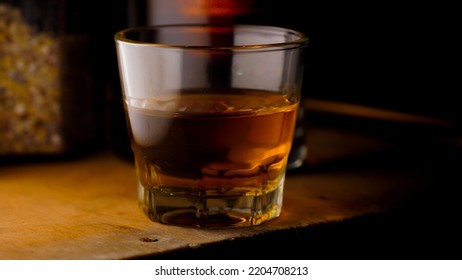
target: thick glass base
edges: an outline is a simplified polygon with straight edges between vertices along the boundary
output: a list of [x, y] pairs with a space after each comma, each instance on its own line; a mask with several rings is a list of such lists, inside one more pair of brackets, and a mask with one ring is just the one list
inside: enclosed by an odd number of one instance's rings
[[282, 177], [277, 187], [268, 192], [254, 195], [248, 193], [240, 195], [231, 195], [233, 196], [202, 194], [199, 192], [192, 192], [191, 189], [179, 188], [146, 188], [139, 183], [138, 190], [140, 207], [150, 219], [156, 222], [181, 226], [204, 228], [217, 228], [246, 227], [260, 224], [273, 219], [279, 216], [282, 208], [283, 189], [284, 177]]

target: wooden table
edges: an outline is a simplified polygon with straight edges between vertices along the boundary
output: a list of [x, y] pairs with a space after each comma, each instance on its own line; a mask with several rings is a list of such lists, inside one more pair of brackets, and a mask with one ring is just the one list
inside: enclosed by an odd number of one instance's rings
[[[210, 257], [219, 252], [214, 250], [224, 243], [223, 248], [233, 247], [234, 252], [246, 249], [241, 247], [254, 243], [263, 248], [268, 247], [261, 242], [290, 243], [291, 236], [297, 235], [298, 241], [306, 239], [300, 234], [306, 234], [309, 241], [309, 229], [317, 225], [334, 224], [357, 217], [386, 212], [406, 204], [433, 178], [434, 174], [426, 172], [420, 164], [415, 164], [415, 151], [408, 156], [393, 157], [403, 151], [394, 148], [389, 139], [321, 126], [311, 127], [307, 136], [309, 155], [305, 166], [288, 172], [285, 190], [283, 211], [279, 218], [263, 225], [250, 228], [219, 230], [207, 230], [163, 225], [151, 222], [137, 207], [134, 167], [132, 163], [110, 152], [103, 152], [71, 160], [7, 164], [0, 164], [0, 259], [124, 259], [189, 257], [188, 252], [209, 252], [203, 256]], [[303, 245], [315, 248], [316, 244]], [[331, 231], [329, 237], [336, 236]]]

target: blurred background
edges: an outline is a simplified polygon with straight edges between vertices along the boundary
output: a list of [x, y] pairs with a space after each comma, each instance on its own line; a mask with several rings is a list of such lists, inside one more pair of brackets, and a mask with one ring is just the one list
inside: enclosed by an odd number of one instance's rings
[[[422, 139], [460, 145], [460, 111], [457, 107], [456, 93], [449, 81], [454, 74], [447, 74], [442, 67], [446, 54], [438, 47], [443, 41], [444, 33], [436, 31], [436, 11], [430, 6], [388, 2], [384, 3], [332, 3], [323, 1], [229, 0], [126, 0], [100, 1], [98, 5], [91, 1], [63, 0], [0, 0], [0, 158], [21, 158], [80, 155], [109, 149], [126, 158], [131, 158], [124, 117], [113, 35], [119, 30], [133, 26], [149, 24], [190, 23], [242, 23], [274, 25], [295, 29], [306, 33], [310, 39], [303, 91], [303, 110], [299, 124], [307, 120], [323, 122], [348, 128], [362, 129], [390, 134], [398, 141], [414, 141]], [[300, 125], [294, 151], [304, 145], [305, 127]], [[306, 157], [304, 150], [299, 150], [297, 157]]]

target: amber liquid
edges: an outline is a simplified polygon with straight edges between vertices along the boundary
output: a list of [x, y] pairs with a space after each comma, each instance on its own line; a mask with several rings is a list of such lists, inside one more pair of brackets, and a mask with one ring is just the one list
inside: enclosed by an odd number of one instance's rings
[[182, 92], [170, 97], [165, 96], [156, 98], [126, 100], [126, 108], [129, 124], [129, 134], [135, 158], [139, 187], [140, 206], [151, 219], [163, 223], [201, 227], [227, 227], [255, 225], [279, 216], [282, 205], [282, 192], [288, 155], [291, 147], [299, 100], [289, 100], [286, 95], [268, 92], [242, 91], [223, 91], [204, 94], [209, 91]]

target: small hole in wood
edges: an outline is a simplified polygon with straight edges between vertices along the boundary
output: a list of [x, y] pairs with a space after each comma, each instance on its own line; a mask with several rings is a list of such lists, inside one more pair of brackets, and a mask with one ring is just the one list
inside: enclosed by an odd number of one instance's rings
[[141, 240], [139, 241], [146, 242], [156, 242], [159, 240], [156, 238], [144, 237], [139, 239]]

